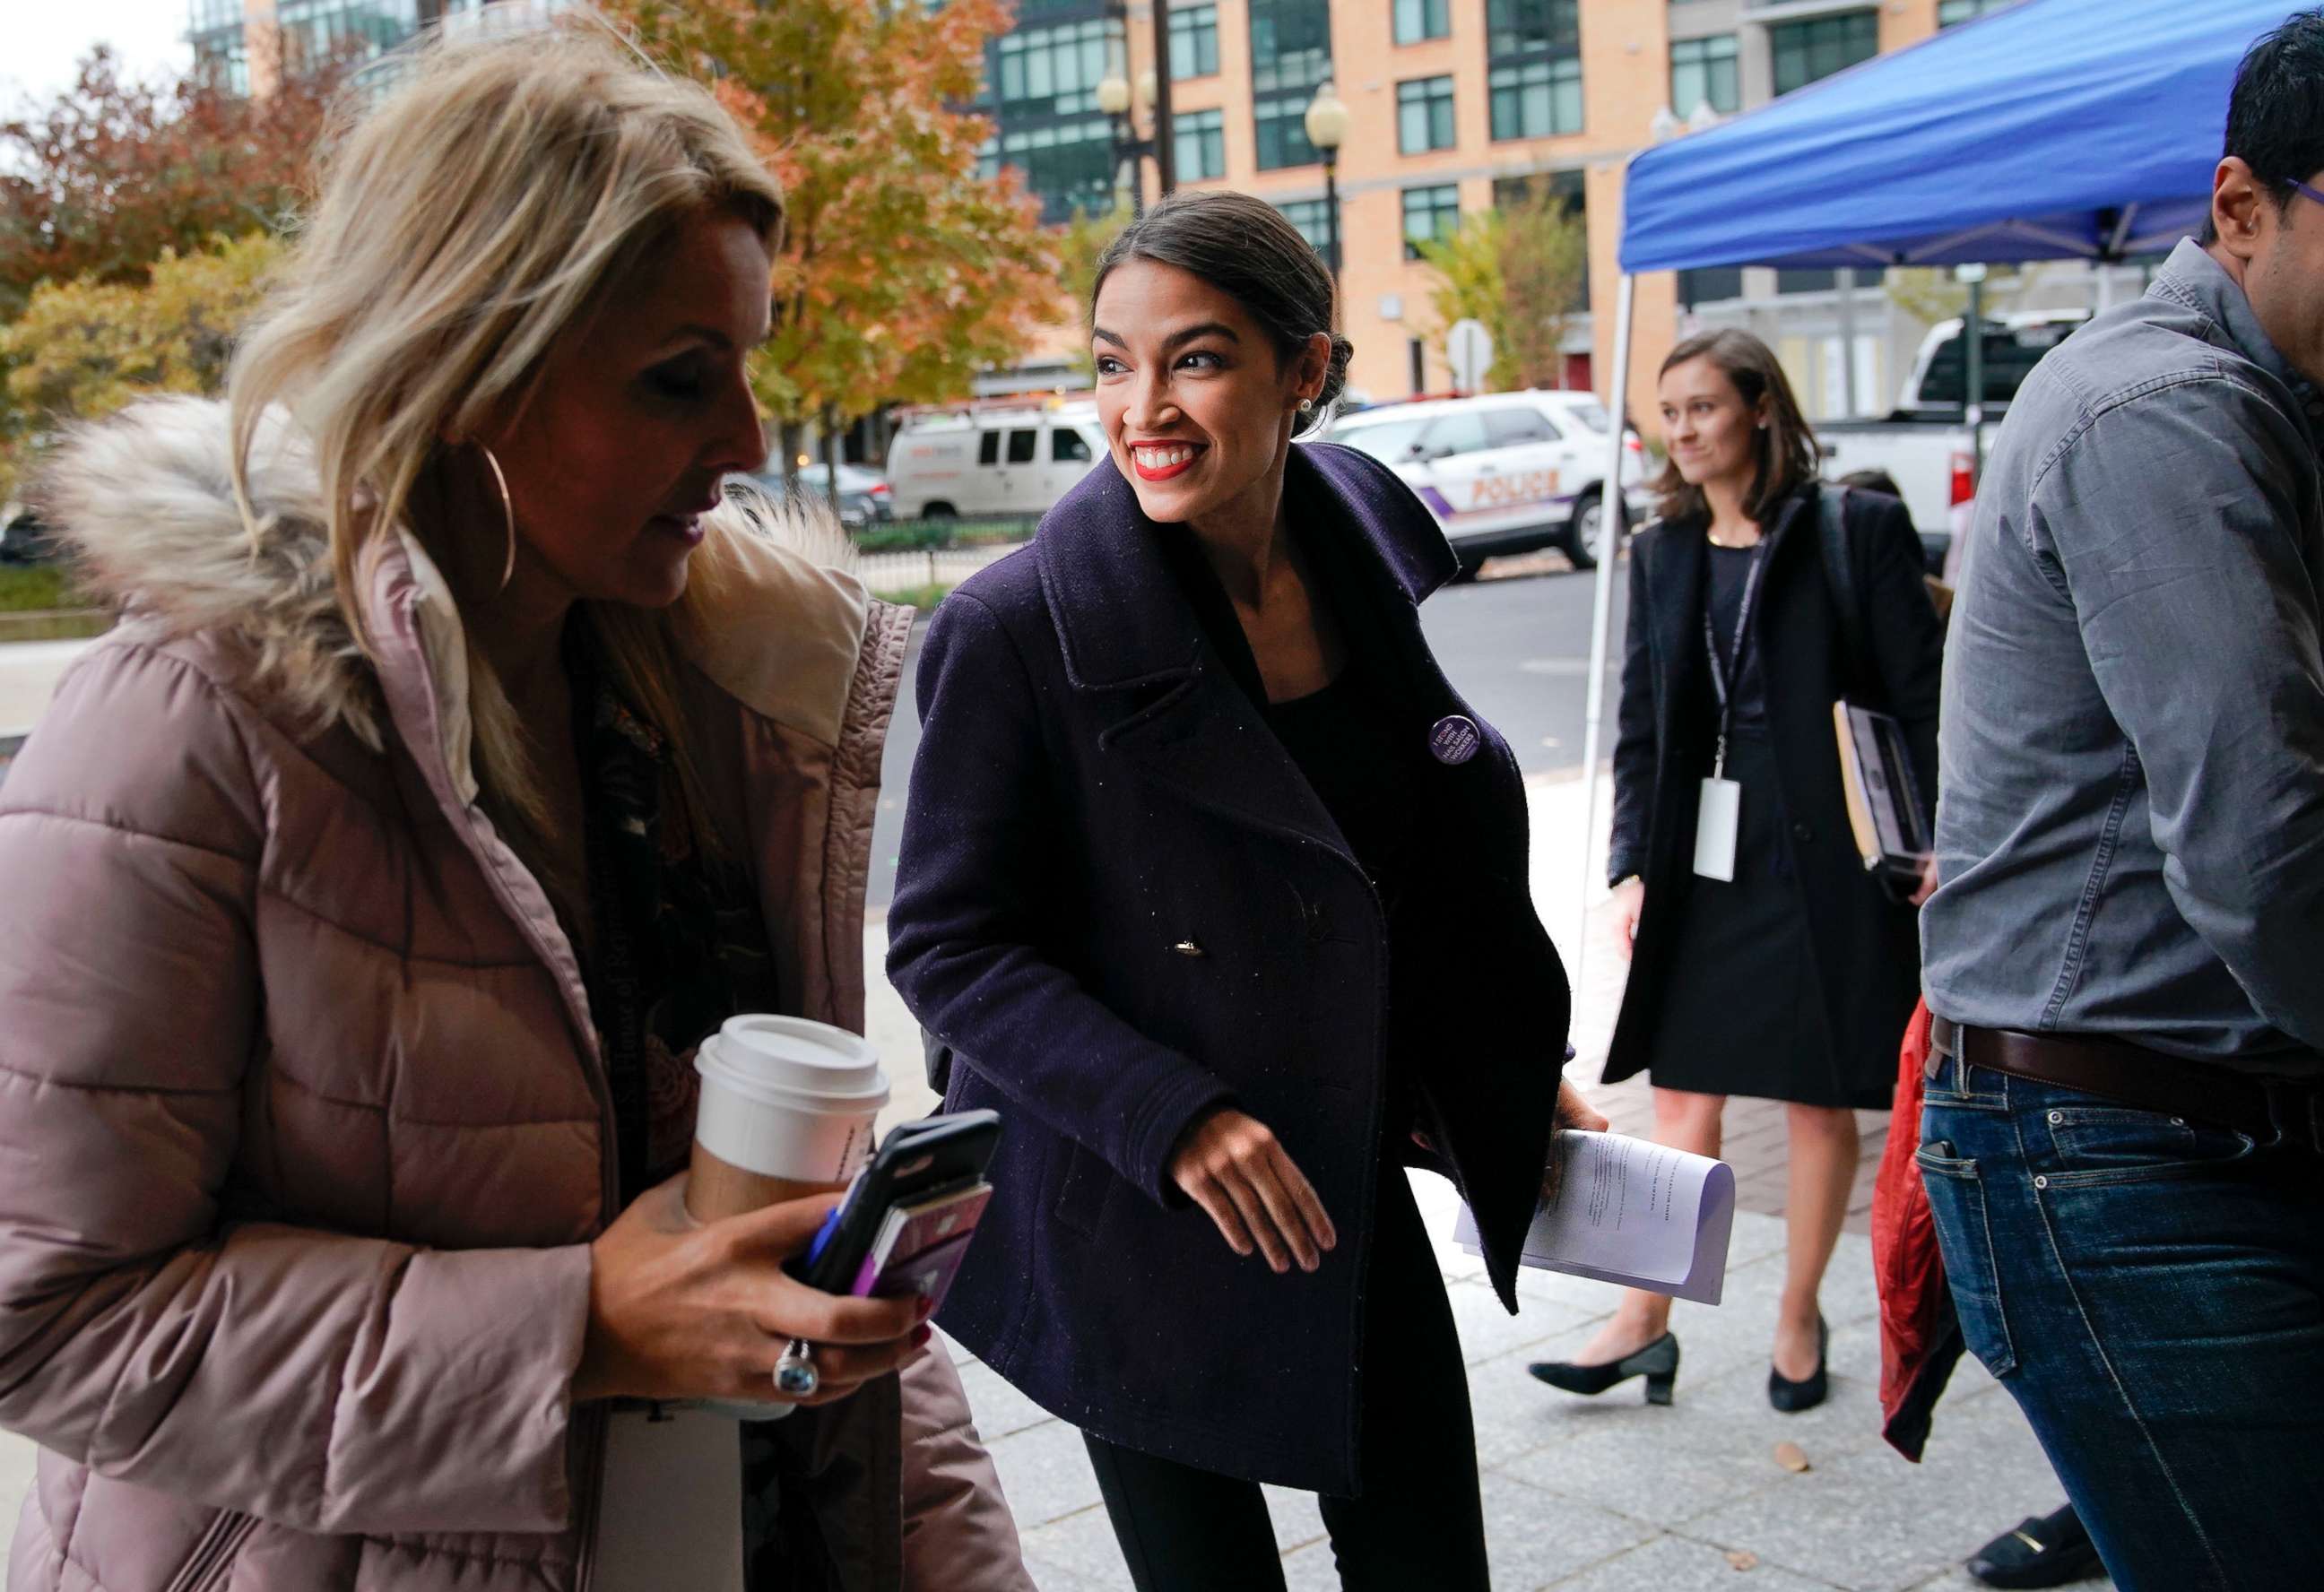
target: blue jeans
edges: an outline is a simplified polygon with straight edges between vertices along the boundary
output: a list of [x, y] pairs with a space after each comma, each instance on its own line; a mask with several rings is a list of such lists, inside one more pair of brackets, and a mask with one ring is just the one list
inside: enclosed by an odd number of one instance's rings
[[2264, 1150], [2248, 1136], [1944, 1059], [1926, 1091], [1919, 1162], [1966, 1343], [2022, 1406], [2118, 1586], [2127, 1592], [2280, 1592], [2324, 1587], [2324, 1159], [2295, 1149]]

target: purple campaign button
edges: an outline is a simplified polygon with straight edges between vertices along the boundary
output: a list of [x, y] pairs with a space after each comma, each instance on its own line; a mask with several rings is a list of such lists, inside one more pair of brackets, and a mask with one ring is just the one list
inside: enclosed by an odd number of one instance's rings
[[1449, 715], [1436, 722], [1430, 734], [1430, 750], [1438, 761], [1448, 766], [1462, 765], [1473, 758], [1481, 746], [1481, 735], [1476, 724], [1465, 716]]

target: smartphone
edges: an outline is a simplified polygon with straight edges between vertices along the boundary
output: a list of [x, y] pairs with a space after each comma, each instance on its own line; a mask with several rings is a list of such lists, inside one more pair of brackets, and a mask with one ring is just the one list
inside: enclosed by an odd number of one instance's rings
[[806, 1252], [789, 1264], [794, 1276], [825, 1293], [882, 1296], [911, 1291], [938, 1297], [958, 1265], [990, 1191], [983, 1175], [998, 1144], [1001, 1122], [997, 1111], [984, 1109], [935, 1116], [892, 1128]]

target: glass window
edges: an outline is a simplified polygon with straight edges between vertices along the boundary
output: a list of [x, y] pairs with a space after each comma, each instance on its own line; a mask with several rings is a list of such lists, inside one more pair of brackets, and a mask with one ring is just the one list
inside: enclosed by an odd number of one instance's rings
[[[1788, 294], [1834, 291], [1838, 284], [1836, 271], [1829, 268], [1782, 268], [1777, 271], [1777, 292]], [[1885, 275], [1885, 267], [1876, 264], [1855, 267], [1855, 283], [1858, 290], [1880, 286]]]
[[1309, 101], [1304, 97], [1261, 102], [1254, 108], [1258, 170], [1266, 170], [1314, 163], [1320, 158], [1306, 135], [1304, 118]]
[[1414, 261], [1421, 258], [1416, 244], [1422, 241], [1445, 238], [1457, 230], [1460, 223], [1459, 189], [1455, 183], [1404, 189], [1402, 197], [1405, 245], [1405, 257]]
[[322, 59], [350, 47], [359, 59], [374, 59], [407, 39], [419, 26], [416, 0], [280, 0], [275, 18], [285, 55], [292, 60]]
[[1038, 451], [1038, 431], [1035, 429], [1012, 429], [1009, 434], [1007, 460], [1011, 465], [1030, 463], [1036, 459]]
[[1496, 58], [1558, 50], [1578, 50], [1580, 0], [1489, 0], [1488, 10], [1488, 56]]
[[998, 465], [1000, 455], [1001, 433], [995, 430], [988, 430], [981, 434], [978, 462], [985, 466]]
[[1678, 272], [1678, 298], [1683, 304], [1693, 305], [1738, 299], [1743, 296], [1743, 274], [1740, 266], [1683, 270]]
[[1094, 19], [1039, 28], [1021, 29], [998, 39], [993, 47], [993, 78], [1005, 119], [1036, 115], [1092, 115], [1096, 111], [1094, 91], [1123, 42], [1123, 28], [1119, 21]]
[[1091, 461], [1093, 455], [1088, 441], [1077, 431], [1067, 426], [1052, 428], [1052, 461], [1058, 463], [1082, 463]]
[[1215, 75], [1219, 69], [1217, 5], [1203, 5], [1172, 10], [1168, 16], [1172, 80], [1176, 81]]
[[1493, 68], [1489, 79], [1491, 137], [1497, 141], [1576, 133], [1583, 128], [1581, 61], [1578, 57], [1567, 57]]
[[[1984, 401], [1988, 405], [2007, 405], [2038, 362], [2076, 328], [2072, 325], [2053, 323], [2017, 328], [1997, 327], [1988, 322], [1983, 328], [1984, 363], [1983, 370]], [[1921, 381], [1918, 397], [1923, 404], [1960, 406], [1967, 385], [1965, 340], [1958, 332], [1938, 345]]]
[[1487, 410], [1484, 416], [1487, 432], [1494, 447], [1504, 447], [1559, 441], [1562, 435], [1545, 417], [1529, 408]]
[[1969, 21], [2000, 9], [2009, 0], [1940, 0], [1938, 22], [1941, 28]]
[[1397, 85], [1399, 153], [1411, 154], [1454, 147], [1453, 78], [1442, 76], [1402, 82]]
[[1737, 36], [1730, 34], [1673, 41], [1671, 109], [1683, 120], [1707, 101], [1718, 114], [1736, 114], [1740, 105]]
[[1448, 37], [1450, 33], [1450, 0], [1393, 0], [1394, 40], [1398, 46]]
[[230, 26], [240, 29], [244, 24], [243, 0], [191, 0], [190, 26], [195, 32]]
[[1481, 413], [1471, 410], [1441, 415], [1432, 422], [1423, 440], [1423, 458], [1434, 458], [1484, 451], [1491, 446]]
[[1022, 170], [1028, 189], [1042, 198], [1044, 223], [1059, 224], [1069, 220], [1076, 209], [1092, 214], [1105, 213], [1112, 203], [1111, 161], [1113, 151], [1112, 130], [1106, 119], [1099, 119], [1008, 128], [1001, 135], [992, 169], [1004, 165]]
[[1217, 109], [1180, 114], [1172, 118], [1175, 152], [1175, 174], [1179, 180], [1199, 180], [1223, 177], [1226, 171], [1223, 147], [1223, 111]]
[[1261, 95], [1299, 89], [1311, 90], [1331, 77], [1332, 60], [1329, 0], [1249, 0], [1254, 94]]
[[1877, 11], [1867, 10], [1772, 25], [1767, 29], [1773, 55], [1775, 93], [1782, 96], [1875, 57], [1878, 51]]
[[1319, 198], [1279, 203], [1277, 207], [1318, 253], [1324, 253], [1330, 246], [1329, 217], [1326, 203]]
[[1429, 423], [1427, 416], [1414, 418], [1399, 418], [1333, 428], [1332, 440], [1342, 442], [1386, 463], [1406, 462], [1414, 456], [1420, 434]]

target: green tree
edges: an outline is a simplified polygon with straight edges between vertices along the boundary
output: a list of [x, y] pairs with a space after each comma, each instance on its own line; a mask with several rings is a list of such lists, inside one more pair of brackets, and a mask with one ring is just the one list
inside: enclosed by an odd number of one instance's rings
[[1514, 368], [1514, 386], [1554, 387], [1562, 384], [1564, 361], [1563, 345], [1572, 315], [1582, 308], [1587, 278], [1588, 242], [1586, 223], [1563, 200], [1536, 183], [1523, 199], [1502, 211], [1499, 237], [1508, 336], [1506, 361]]
[[1587, 225], [1561, 198], [1537, 184], [1515, 203], [1499, 209], [1466, 214], [1453, 235], [1416, 245], [1438, 279], [1430, 299], [1440, 327], [1432, 344], [1440, 358], [1446, 358], [1445, 335], [1462, 317], [1479, 320], [1491, 337], [1495, 356], [1484, 381], [1486, 391], [1559, 385], [1563, 376], [1564, 340], [1572, 316], [1580, 308], [1587, 266]]
[[1517, 384], [1517, 372], [1508, 319], [1509, 300], [1505, 260], [1506, 223], [1499, 212], [1485, 211], [1464, 215], [1460, 226], [1448, 236], [1418, 243], [1418, 252], [1438, 279], [1429, 297], [1438, 327], [1430, 345], [1439, 359], [1449, 361], [1446, 340], [1451, 327], [1462, 319], [1476, 319], [1491, 337], [1495, 358], [1484, 379], [1484, 391], [1507, 391]]
[[[1059, 279], [1070, 313], [1079, 317], [1090, 302], [1099, 259], [1130, 222], [1129, 210], [1118, 208], [1094, 216], [1077, 208], [1071, 221], [1057, 234], [1056, 244], [1059, 260]], [[1086, 347], [1077, 341], [1070, 356], [1074, 369], [1086, 377], [1093, 374], [1093, 362]]]
[[255, 233], [183, 255], [165, 246], [142, 283], [106, 281], [94, 271], [72, 281], [38, 284], [22, 315], [0, 330], [0, 363], [7, 366], [7, 398], [40, 430], [71, 420], [102, 418], [150, 391], [213, 395], [222, 389], [236, 336], [261, 302], [267, 279], [283, 247], [272, 234]]

